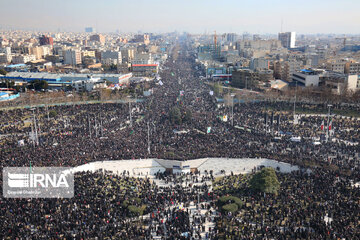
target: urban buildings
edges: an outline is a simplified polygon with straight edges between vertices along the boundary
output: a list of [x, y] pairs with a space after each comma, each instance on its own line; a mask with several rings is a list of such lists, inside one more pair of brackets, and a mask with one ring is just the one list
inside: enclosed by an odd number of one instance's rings
[[286, 48], [290, 49], [291, 48], [295, 48], [296, 40], [296, 33], [294, 32], [283, 32], [278, 34], [278, 39], [280, 40], [283, 47]]
[[342, 73], [346, 72], [345, 71], [345, 66], [347, 62], [348, 61], [346, 61], [342, 59], [338, 60], [332, 60], [326, 63], [326, 69], [332, 71]]
[[326, 87], [331, 89], [332, 93], [339, 95], [341, 94], [348, 93], [353, 93], [357, 90], [358, 84], [358, 76], [357, 74], [353, 75], [350, 75], [342, 73], [330, 71], [323, 71], [320, 75], [320, 83]]
[[47, 35], [41, 35], [43, 36], [39, 37], [39, 41], [40, 45], [53, 45], [53, 38], [51, 37], [45, 36]]
[[350, 61], [352, 62], [347, 62], [345, 65], [345, 73], [349, 74], [350, 75], [360, 75], [360, 62], [356, 62]]
[[235, 87], [249, 89], [255, 89], [259, 88], [260, 84], [268, 83], [269, 81], [273, 79], [273, 71], [269, 70], [265, 70], [255, 71], [248, 69], [240, 69], [232, 72], [232, 81], [231, 85]]
[[94, 27], [86, 27], [85, 30], [86, 33], [92, 33], [96, 31], [92, 28]]
[[132, 64], [131, 66], [132, 72], [136, 77], [145, 76], [156, 76], [154, 75], [158, 73], [158, 64]]
[[28, 54], [24, 55], [16, 55], [12, 56], [12, 63], [17, 64], [26, 63], [31, 61], [35, 61], [36, 60], [36, 56], [35, 55], [31, 55]]
[[112, 51], [108, 50], [108, 51], [101, 52], [101, 63], [104, 64], [108, 65], [115, 64], [113, 65], [121, 64], [122, 62], [122, 57], [121, 52], [117, 51]]
[[304, 69], [300, 71], [293, 74], [292, 75], [292, 81], [297, 83], [300, 87], [301, 85], [304, 86], [308, 87], [311, 86], [318, 86], [319, 84], [319, 73], [315, 71], [306, 69]]
[[70, 50], [66, 50], [64, 54], [64, 64], [75, 65], [81, 64], [81, 52], [79, 50], [75, 49], [68, 49]]
[[148, 45], [150, 42], [150, 36], [147, 34], [137, 34], [139, 35], [135, 35], [131, 41], [131, 42], [136, 43], [145, 43], [143, 44]]
[[96, 34], [89, 37], [91, 38], [88, 40], [98, 42], [100, 43], [103, 44], [105, 43], [105, 37], [103, 35], [99, 34]]
[[253, 58], [252, 60], [251, 58], [250, 65], [250, 69], [252, 70], [269, 69], [270, 61], [269, 59], [261, 58]]

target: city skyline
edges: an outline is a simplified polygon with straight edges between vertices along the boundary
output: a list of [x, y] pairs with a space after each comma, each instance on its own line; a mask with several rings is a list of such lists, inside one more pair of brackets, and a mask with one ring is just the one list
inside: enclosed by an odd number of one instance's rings
[[191, 33], [211, 33], [215, 30], [219, 32], [234, 32], [238, 33], [249, 32], [256, 34], [273, 34], [282, 31], [293, 31], [305, 34], [323, 33], [346, 34], [357, 34], [360, 26], [360, 17], [357, 12], [360, 2], [346, 0], [341, 2], [336, 0], [300, 1], [296, 0], [291, 2], [279, 0], [271, 1], [259, 0], [250, 2], [229, 0], [220, 2], [199, 0], [195, 1], [171, 1], [155, 0], [150, 2], [142, 0], [135, 2], [130, 2], [109, 0], [105, 1], [86, 1], [82, 0], [74, 2], [69, 0], [61, 1], [57, 0], [49, 2], [42, 0], [34, 1], [30, 4], [24, 0], [17, 0], [13, 1], [4, 1], [0, 3], [0, 7], [7, 10], [0, 17], [0, 29], [13, 29], [47, 31], [63, 31], [84, 32], [85, 27], [93, 27], [99, 32], [135, 32], [139, 31], [146, 32], [161, 32], [185, 31]]

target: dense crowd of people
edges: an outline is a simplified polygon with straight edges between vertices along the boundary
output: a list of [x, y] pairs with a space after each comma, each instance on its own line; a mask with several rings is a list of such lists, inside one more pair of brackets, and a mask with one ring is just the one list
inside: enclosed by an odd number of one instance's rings
[[[247, 177], [242, 175], [226, 176], [215, 184], [220, 188], [214, 188], [214, 194], [220, 195], [227, 194], [238, 194], [244, 204], [237, 214], [220, 218], [217, 223], [215, 230], [219, 239], [359, 239], [360, 234], [359, 221], [360, 212], [355, 203], [358, 203], [360, 199], [360, 192], [358, 188], [354, 188], [347, 178], [337, 176], [321, 169], [319, 169], [311, 174], [300, 171], [293, 172], [290, 174], [285, 174], [277, 173], [281, 186], [277, 195], [269, 194], [255, 193], [249, 190], [249, 182]], [[238, 183], [235, 188], [234, 183]]]
[[[360, 119], [334, 116], [328, 121], [327, 116], [311, 115], [300, 115], [298, 124], [293, 124], [293, 114], [285, 110], [293, 106], [293, 102], [275, 101], [265, 101], [236, 103], [233, 107], [234, 119], [231, 113], [232, 104], [221, 105], [210, 92], [211, 87], [198, 80], [199, 75], [194, 70], [196, 64], [193, 58], [185, 55], [187, 50], [184, 45], [179, 58], [169, 58], [160, 74], [161, 79], [151, 83], [152, 95], [144, 101], [125, 104], [111, 103], [54, 106], [31, 109], [0, 111], [0, 167], [22, 166], [76, 166], [94, 161], [149, 158], [176, 159], [182, 160], [209, 157], [250, 158], [259, 157], [282, 161], [313, 169], [314, 174], [308, 175], [301, 172], [279, 175], [282, 188], [278, 196], [261, 196], [246, 191], [246, 180], [243, 187], [240, 179], [228, 189], [240, 189], [242, 200], [246, 203], [236, 216], [224, 216], [210, 208], [215, 208], [216, 197], [225, 194], [220, 188], [212, 192], [206, 184], [211, 178], [203, 179], [191, 178], [185, 183], [173, 176], [156, 176], [160, 180], [174, 185], [160, 188], [149, 180], [135, 179], [124, 176], [84, 173], [76, 175], [75, 198], [50, 200], [38, 199], [1, 199], [2, 236], [9, 239], [19, 236], [31, 236], [35, 238], [104, 238], [112, 236], [121, 239], [150, 239], [156, 236], [166, 239], [208, 238], [213, 239], [260, 239], [268, 238], [283, 239], [334, 239], [339, 238], [356, 239], [350, 236], [359, 236], [358, 222], [359, 212], [356, 206], [359, 202], [359, 189], [352, 187], [351, 183], [360, 181], [359, 166], [359, 139]], [[173, 122], [171, 114], [173, 108], [178, 108], [181, 115], [191, 112], [191, 117]], [[314, 139], [327, 134], [326, 125], [331, 120], [330, 140], [314, 145]], [[300, 109], [324, 108], [328, 106], [308, 103], [297, 103]], [[129, 210], [130, 205], [149, 216], [141, 221]], [[337, 110], [359, 110], [357, 106], [336, 105]], [[332, 224], [326, 224], [323, 220], [325, 213], [333, 219]], [[192, 203], [200, 210], [196, 214], [188, 208]], [[188, 209], [176, 209], [176, 202], [183, 203]], [[205, 228], [207, 222], [216, 223], [215, 228]], [[291, 141], [290, 136], [301, 137], [301, 142]], [[210, 221], [200, 213], [201, 208], [205, 209]], [[199, 181], [201, 187], [188, 186]], [[223, 115], [228, 115], [228, 121], [223, 121]], [[324, 120], [325, 130], [320, 129]]]

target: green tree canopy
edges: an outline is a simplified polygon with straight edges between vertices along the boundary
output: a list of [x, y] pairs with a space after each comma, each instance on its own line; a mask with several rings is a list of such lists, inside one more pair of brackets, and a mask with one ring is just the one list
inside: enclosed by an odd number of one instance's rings
[[231, 196], [223, 196], [219, 198], [217, 204], [220, 208], [222, 212], [227, 213], [229, 212], [234, 213], [240, 208], [242, 207], [243, 203], [238, 197], [233, 196], [229, 195]]
[[218, 83], [218, 82], [213, 85], [213, 90], [215, 94], [216, 96], [217, 94], [217, 96], [222, 94], [223, 92], [223, 88], [220, 83]]
[[182, 117], [180, 109], [177, 107], [173, 107], [170, 111], [170, 121], [174, 124], [181, 124], [182, 122]]
[[37, 90], [46, 89], [48, 88], [48, 82], [44, 80], [33, 80], [35, 81], [31, 81], [30, 84], [30, 88], [33, 89]]
[[279, 182], [275, 171], [273, 168], [267, 167], [268, 168], [264, 168], [260, 171], [255, 174], [254, 175], [250, 181], [250, 185], [253, 190], [267, 193], [271, 193], [276, 194], [280, 187], [280, 183]]
[[7, 73], [8, 72], [3, 69], [0, 69], [0, 74], [2, 75], [6, 75]]
[[191, 122], [192, 117], [192, 113], [190, 109], [187, 109], [184, 114], [183, 117], [183, 121], [189, 122], [190, 120]]
[[49, 110], [49, 117], [53, 118], [57, 116], [57, 112], [55, 110], [51, 110], [50, 112]]

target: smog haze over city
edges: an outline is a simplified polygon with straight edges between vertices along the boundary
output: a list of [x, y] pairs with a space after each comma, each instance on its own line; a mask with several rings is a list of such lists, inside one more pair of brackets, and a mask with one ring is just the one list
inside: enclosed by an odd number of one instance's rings
[[134, 1], [112, 0], [1, 0], [0, 6], [0, 132], [0, 239], [114, 239], [137, 240], [263, 240], [267, 239], [342, 240], [360, 240], [360, 14], [360, 1], [350, 0], [281, 0], [225, 1], [203, 0], [140, 0]]
[[192, 33], [202, 33], [216, 29], [220, 32], [248, 32], [260, 34], [269, 33], [276, 33], [281, 30], [281, 22], [283, 22], [283, 31], [290, 31], [290, 28], [302, 33], [335, 33], [354, 34], [358, 33], [360, 18], [358, 11], [360, 7], [360, 2], [355, 0], [345, 0], [341, 1], [335, 0], [301, 0], [289, 1], [279, 0], [269, 1], [265, 0], [245, 1], [227, 0], [223, 1], [205, 0], [194, 0], [175, 1], [155, 0], [151, 1], [141, 0], [137, 1], [109, 0], [100, 1], [90, 0], [54, 0], [50, 1], [40, 0], [33, 1], [23, 0], [2, 0], [0, 4], [1, 9], [5, 10], [0, 17], [1, 27], [13, 29], [52, 31], [82, 31], [85, 26], [93, 26], [101, 32], [135, 32], [139, 31], [146, 32], [171, 32], [176, 30], [180, 32], [184, 31]]

